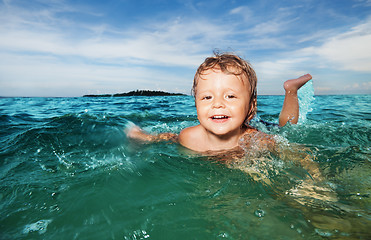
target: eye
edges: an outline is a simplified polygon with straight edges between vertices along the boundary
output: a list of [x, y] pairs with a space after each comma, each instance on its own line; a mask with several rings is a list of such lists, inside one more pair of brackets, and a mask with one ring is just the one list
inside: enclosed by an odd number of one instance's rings
[[203, 100], [209, 100], [213, 97], [209, 96], [204, 96], [200, 99]]
[[229, 94], [226, 96], [227, 97], [225, 98], [232, 99], [237, 97], [233, 94]]

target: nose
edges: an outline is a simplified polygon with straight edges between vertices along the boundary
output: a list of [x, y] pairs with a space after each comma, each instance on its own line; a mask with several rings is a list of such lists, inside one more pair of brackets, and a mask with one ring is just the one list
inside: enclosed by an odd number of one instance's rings
[[214, 97], [213, 108], [223, 108], [225, 107], [224, 100], [223, 98], [217, 97], [215, 99]]

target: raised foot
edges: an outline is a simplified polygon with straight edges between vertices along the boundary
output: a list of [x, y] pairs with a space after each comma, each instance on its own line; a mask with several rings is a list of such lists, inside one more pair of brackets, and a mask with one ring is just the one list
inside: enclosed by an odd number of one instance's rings
[[306, 74], [298, 78], [294, 79], [292, 79], [285, 81], [284, 86], [285, 91], [288, 93], [296, 93], [298, 89], [299, 89], [310, 80], [312, 79], [312, 76], [310, 74]]

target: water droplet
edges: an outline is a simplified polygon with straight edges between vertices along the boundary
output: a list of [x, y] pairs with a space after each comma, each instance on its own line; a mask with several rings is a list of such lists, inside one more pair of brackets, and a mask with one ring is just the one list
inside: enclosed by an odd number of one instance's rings
[[261, 209], [259, 209], [254, 212], [255, 216], [256, 216], [260, 218], [265, 216], [265, 211]]
[[222, 234], [221, 232], [218, 236], [222, 238], [228, 238], [229, 236], [229, 234], [224, 232]]

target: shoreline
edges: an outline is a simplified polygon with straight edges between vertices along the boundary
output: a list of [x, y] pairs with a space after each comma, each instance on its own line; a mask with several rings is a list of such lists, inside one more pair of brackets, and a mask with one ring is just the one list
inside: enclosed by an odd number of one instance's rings
[[83, 95], [83, 97], [115, 97], [134, 96], [187, 96], [186, 94], [180, 93], [172, 93], [161, 91], [143, 90], [135, 90], [137, 91], [132, 91], [124, 93], [108, 94], [93, 94]]

